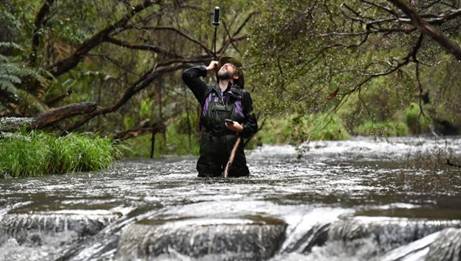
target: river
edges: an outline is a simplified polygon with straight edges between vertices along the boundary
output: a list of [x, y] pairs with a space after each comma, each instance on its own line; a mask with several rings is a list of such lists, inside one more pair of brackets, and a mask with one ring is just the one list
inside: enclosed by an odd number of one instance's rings
[[155, 160], [119, 160], [107, 171], [15, 179], [0, 179], [0, 260], [452, 260], [461, 254], [461, 167], [451, 165], [461, 165], [461, 138], [446, 138], [422, 137], [380, 139], [358, 137], [348, 141], [311, 142], [297, 148], [289, 145], [259, 147], [247, 153], [251, 176], [247, 178], [227, 179], [204, 179], [196, 177], [195, 157], [167, 157]]

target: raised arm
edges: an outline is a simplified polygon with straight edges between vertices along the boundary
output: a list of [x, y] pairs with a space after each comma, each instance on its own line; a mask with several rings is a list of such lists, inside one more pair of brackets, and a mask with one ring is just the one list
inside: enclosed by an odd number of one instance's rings
[[212, 61], [209, 66], [205, 67], [206, 66], [196, 66], [185, 70], [182, 75], [182, 78], [185, 83], [192, 92], [201, 105], [203, 103], [209, 87], [207, 85], [201, 78], [206, 76], [208, 72], [212, 70], [216, 67], [218, 62]]

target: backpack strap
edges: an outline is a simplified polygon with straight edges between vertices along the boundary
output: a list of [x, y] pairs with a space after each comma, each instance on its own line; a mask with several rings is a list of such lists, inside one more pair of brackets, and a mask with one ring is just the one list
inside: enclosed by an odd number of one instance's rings
[[205, 92], [203, 98], [204, 96], [203, 101], [202, 99], [200, 106], [201, 104], [201, 108], [203, 111], [203, 107], [205, 103], [205, 102], [209, 95], [213, 90], [213, 88], [208, 86], [207, 90]]

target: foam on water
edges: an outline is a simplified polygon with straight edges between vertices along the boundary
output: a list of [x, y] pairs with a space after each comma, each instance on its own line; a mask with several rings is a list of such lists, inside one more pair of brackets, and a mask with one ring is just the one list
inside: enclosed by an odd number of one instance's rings
[[249, 157], [254, 159], [261, 158], [269, 158], [274, 156], [281, 157], [291, 157], [296, 156], [297, 152], [295, 147], [290, 145], [264, 145], [262, 146], [257, 148], [253, 150], [249, 153]]
[[436, 153], [440, 151], [444, 151], [459, 155], [461, 154], [461, 139], [453, 138], [442, 139], [438, 138], [416, 137], [371, 138], [367, 137], [357, 137], [350, 140], [342, 141], [312, 141], [301, 145], [300, 150], [305, 155], [339, 156], [346, 157], [361, 155], [368, 158], [393, 159], [404, 157], [411, 157], [420, 154], [425, 154]]

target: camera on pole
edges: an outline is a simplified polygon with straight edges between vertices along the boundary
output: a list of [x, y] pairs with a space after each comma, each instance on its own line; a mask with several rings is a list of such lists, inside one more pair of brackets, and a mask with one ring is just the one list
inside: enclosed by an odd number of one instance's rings
[[220, 22], [220, 9], [217, 5], [214, 10], [212, 24], [215, 26], [219, 26]]
[[220, 23], [220, 9], [217, 5], [214, 10], [212, 20], [212, 24], [214, 27], [214, 33], [212, 46], [213, 54], [214, 58], [217, 59], [216, 46], [217, 34], [217, 30]]

